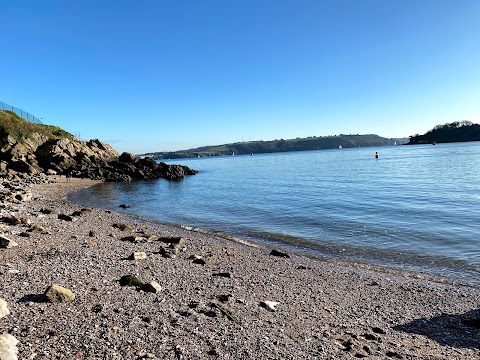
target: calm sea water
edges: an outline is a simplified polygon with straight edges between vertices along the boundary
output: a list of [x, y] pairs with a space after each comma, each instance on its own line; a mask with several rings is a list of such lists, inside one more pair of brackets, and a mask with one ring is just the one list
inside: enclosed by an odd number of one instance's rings
[[[450, 144], [323, 150], [317, 151], [177, 160], [170, 162], [183, 164], [198, 170], [198, 174], [177, 182], [162, 180], [126, 183], [106, 183], [84, 189], [72, 195], [72, 200], [81, 204], [119, 211], [118, 204], [127, 203], [134, 206], [124, 212], [168, 223], [181, 224], [229, 233], [255, 241], [274, 243], [279, 246], [313, 255], [344, 258], [418, 271], [473, 283], [480, 285], [480, 143], [458, 143]], [[380, 158], [375, 160], [375, 151], [379, 151]]]

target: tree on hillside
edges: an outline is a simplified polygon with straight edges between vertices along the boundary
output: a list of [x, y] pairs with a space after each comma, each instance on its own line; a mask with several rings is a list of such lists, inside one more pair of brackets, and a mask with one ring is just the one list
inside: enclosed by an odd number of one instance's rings
[[408, 144], [426, 144], [435, 142], [442, 143], [472, 141], [480, 141], [480, 125], [472, 123], [471, 121], [463, 120], [436, 126], [433, 129], [422, 135], [417, 135], [410, 137], [410, 140]]

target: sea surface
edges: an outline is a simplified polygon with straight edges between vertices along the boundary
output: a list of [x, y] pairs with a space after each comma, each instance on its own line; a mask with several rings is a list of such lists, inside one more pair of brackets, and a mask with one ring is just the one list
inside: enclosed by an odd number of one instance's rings
[[[179, 159], [167, 162], [186, 165], [200, 171], [197, 175], [188, 177], [178, 183], [161, 180], [124, 183], [104, 183], [83, 189], [71, 195], [71, 200], [79, 204], [119, 211], [167, 223], [179, 224], [232, 234], [239, 237], [314, 256], [339, 258], [416, 271], [480, 286], [480, 142], [447, 144], [322, 150], [315, 151], [188, 159]], [[122, 211], [118, 205], [126, 203], [133, 207]], [[375, 159], [375, 151], [379, 151], [379, 159]]]

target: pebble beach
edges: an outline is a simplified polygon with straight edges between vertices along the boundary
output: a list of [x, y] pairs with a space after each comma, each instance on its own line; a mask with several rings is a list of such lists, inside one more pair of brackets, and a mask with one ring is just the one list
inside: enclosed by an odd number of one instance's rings
[[[117, 212], [79, 206], [66, 199], [69, 192], [98, 183], [91, 180], [52, 177], [39, 181], [3, 182], [0, 188], [3, 200], [0, 210], [0, 236], [6, 239], [0, 252], [0, 295], [8, 304], [11, 313], [0, 320], [0, 333], [9, 333], [18, 340], [18, 359], [399, 359], [480, 359], [480, 288], [420, 274], [331, 259], [312, 258], [244, 242], [224, 234], [213, 234], [199, 229], [161, 224], [123, 214], [120, 205]], [[45, 296], [45, 290], [53, 283], [72, 291], [74, 300], [52, 304]]]

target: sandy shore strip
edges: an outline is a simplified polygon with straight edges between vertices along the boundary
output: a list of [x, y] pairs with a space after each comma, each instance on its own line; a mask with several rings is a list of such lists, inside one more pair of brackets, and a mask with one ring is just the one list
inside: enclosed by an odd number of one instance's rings
[[[67, 200], [67, 193], [97, 182], [75, 179], [70, 184], [63, 177], [57, 182], [30, 186], [15, 199], [15, 189], [8, 189], [14, 194], [5, 198], [1, 208], [0, 234], [19, 245], [0, 249], [1, 298], [7, 301], [11, 314], [0, 320], [0, 333], [9, 333], [19, 339], [19, 359], [342, 359], [480, 359], [480, 289], [431, 279], [421, 275], [394, 270], [373, 268], [335, 261], [323, 261], [292, 254], [288, 257], [270, 255], [271, 249], [249, 246], [213, 235], [136, 219], [117, 212], [95, 209], [85, 210]], [[74, 292], [74, 302], [52, 303], [45, 301], [44, 292], [50, 284], [58, 284]], [[127, 285], [126, 275], [134, 275], [142, 283]], [[147, 258], [134, 260], [131, 255], [142, 251]]]

